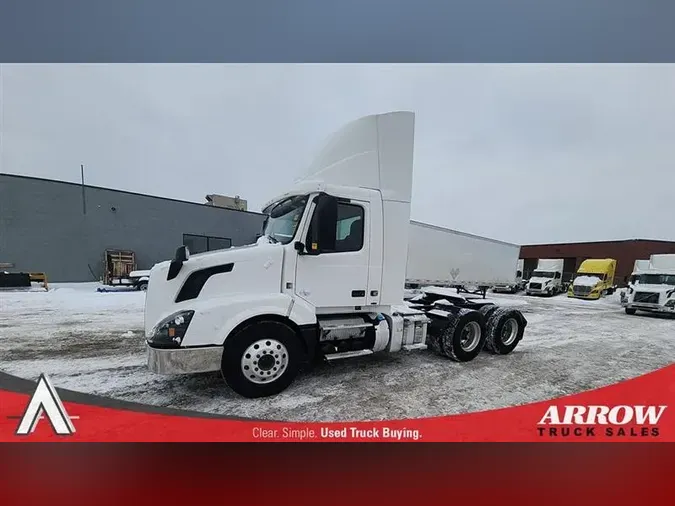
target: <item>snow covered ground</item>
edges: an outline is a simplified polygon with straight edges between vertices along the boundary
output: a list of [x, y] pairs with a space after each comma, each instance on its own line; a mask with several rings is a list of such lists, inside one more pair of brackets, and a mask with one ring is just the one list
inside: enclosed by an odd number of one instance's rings
[[388, 354], [338, 361], [301, 375], [288, 390], [273, 398], [249, 400], [238, 397], [225, 386], [219, 373], [172, 377], [156, 376], [146, 370], [143, 334], [143, 292], [96, 293], [97, 283], [54, 285], [49, 292], [0, 292], [0, 370], [34, 380], [44, 371], [58, 387], [136, 402], [239, 416], [292, 420], [349, 420], [407, 418], [466, 412], [528, 403], [603, 386], [665, 366], [675, 361], [675, 320], [662, 317], [626, 315], [619, 303], [619, 294], [597, 301], [582, 301], [560, 296], [548, 299], [511, 295], [489, 294], [496, 303], [518, 307], [529, 321], [524, 340], [512, 355], [499, 357], [483, 353], [471, 363], [459, 364], [423, 351]]

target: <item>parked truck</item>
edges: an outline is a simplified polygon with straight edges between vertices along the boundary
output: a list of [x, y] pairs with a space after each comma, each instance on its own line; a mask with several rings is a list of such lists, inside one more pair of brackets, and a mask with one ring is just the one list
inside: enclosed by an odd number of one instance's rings
[[656, 313], [675, 314], [675, 254], [655, 254], [650, 257], [648, 269], [641, 271], [635, 284], [629, 286], [626, 296], [625, 309], [626, 314], [633, 315], [640, 311]]
[[564, 259], [539, 259], [536, 270], [534, 270], [526, 286], [526, 291], [527, 295], [540, 295], [553, 296], [566, 291], [562, 278], [563, 277]]
[[463, 252], [443, 251], [450, 243], [419, 244], [409, 247], [416, 226], [409, 227], [413, 170], [414, 113], [396, 112], [364, 117], [345, 126], [333, 136], [311, 164], [307, 174], [288, 191], [272, 200], [262, 209], [267, 218], [263, 234], [254, 245], [191, 255], [185, 246], [179, 247], [173, 260], [156, 264], [151, 270], [145, 305], [145, 329], [149, 369], [164, 374], [220, 371], [229, 387], [244, 397], [273, 396], [290, 386], [299, 370], [318, 361], [373, 353], [425, 348], [458, 362], [470, 362], [483, 350], [502, 356], [511, 353], [523, 337], [527, 321], [519, 310], [500, 308], [486, 300], [460, 295], [445, 287], [422, 287], [421, 293], [406, 303], [403, 298], [407, 267], [417, 273], [418, 261], [407, 256], [436, 248], [416, 281], [453, 281], [447, 260], [436, 263], [443, 254], [452, 257]]
[[617, 263], [615, 259], [607, 258], [605, 259], [587, 259], [582, 262], [577, 270], [576, 276], [568, 289], [567, 295], [574, 298], [596, 300], [604, 296], [613, 294], [615, 290], [614, 282]]
[[506, 286], [515, 286], [517, 282], [515, 266], [517, 265], [520, 249], [518, 245], [477, 236], [415, 221], [410, 221], [406, 274], [406, 288], [413, 288], [433, 285], [456, 288], [458, 292], [484, 295], [488, 289], [497, 285]]
[[[523, 259], [518, 259], [516, 269], [515, 277], [513, 281], [506, 283], [498, 283], [493, 286], [493, 291], [497, 293], [514, 293], [514, 294], [523, 289], [524, 283], [523, 277], [524, 261]], [[518, 247], [519, 251], [521, 249]]]
[[649, 260], [635, 260], [633, 269], [628, 281], [626, 289], [622, 290], [620, 293], [620, 301], [624, 308], [628, 301], [628, 292], [637, 282], [641, 273], [648, 270], [650, 262]]

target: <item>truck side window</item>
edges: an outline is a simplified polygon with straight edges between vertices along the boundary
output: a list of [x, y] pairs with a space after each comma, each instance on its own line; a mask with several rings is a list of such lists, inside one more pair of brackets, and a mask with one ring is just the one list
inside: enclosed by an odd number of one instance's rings
[[358, 251], [362, 249], [364, 240], [364, 211], [363, 207], [357, 205], [340, 203], [338, 206], [338, 216], [336, 232], [336, 252], [345, 252]]
[[314, 227], [317, 226], [324, 230], [329, 227], [334, 228], [335, 232], [335, 248], [320, 244], [318, 246], [322, 254], [329, 253], [350, 252], [362, 250], [364, 239], [364, 208], [358, 205], [343, 203], [339, 203], [337, 207], [337, 220], [332, 223], [322, 222], [317, 225], [314, 220], [310, 225], [308, 237], [314, 237], [313, 232]]

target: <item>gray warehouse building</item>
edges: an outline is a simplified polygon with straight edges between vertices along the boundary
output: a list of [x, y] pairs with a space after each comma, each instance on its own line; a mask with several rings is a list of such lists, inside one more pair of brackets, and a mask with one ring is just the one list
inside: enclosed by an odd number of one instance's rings
[[24, 176], [0, 174], [0, 264], [7, 264], [12, 267], [4, 270], [46, 273], [50, 282], [74, 282], [97, 281], [103, 277], [105, 251], [109, 249], [130, 250], [136, 254], [137, 269], [148, 269], [156, 263], [173, 257], [177, 247], [186, 244], [192, 253], [253, 243], [261, 230], [264, 219], [263, 214], [216, 206], [212, 197], [206, 204], [195, 203], [85, 185]]

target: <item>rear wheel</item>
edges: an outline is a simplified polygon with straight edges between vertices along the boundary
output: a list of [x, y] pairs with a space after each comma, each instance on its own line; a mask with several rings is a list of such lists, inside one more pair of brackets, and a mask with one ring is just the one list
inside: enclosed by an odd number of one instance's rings
[[495, 311], [499, 308], [496, 305], [492, 304], [487, 304], [485, 305], [480, 307], [478, 311], [481, 313], [484, 318], [485, 321], [487, 322], [490, 317], [494, 311]]
[[466, 309], [460, 309], [456, 314], [449, 316], [449, 321], [447, 325], [439, 336], [439, 347], [442, 354], [451, 359], [458, 362], [467, 362], [473, 360], [481, 351], [485, 343], [486, 334], [485, 331], [485, 320], [482, 314], [478, 311]]
[[140, 291], [147, 291], [148, 286], [148, 282], [146, 281], [142, 281], [137, 284], [137, 289]]
[[294, 331], [283, 323], [272, 321], [261, 321], [247, 326], [226, 340], [221, 367], [222, 374], [227, 384], [238, 394], [248, 398], [265, 397], [275, 395], [286, 389], [294, 380], [299, 370], [303, 351], [298, 337]]
[[511, 353], [522, 339], [527, 322], [523, 315], [520, 311], [506, 308], [498, 308], [491, 316], [488, 322], [486, 335], [485, 349], [495, 354], [504, 355]]

